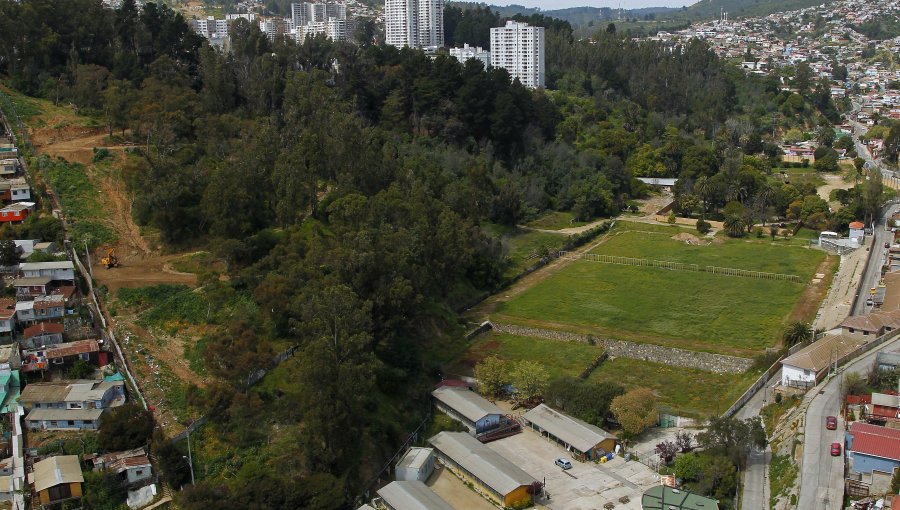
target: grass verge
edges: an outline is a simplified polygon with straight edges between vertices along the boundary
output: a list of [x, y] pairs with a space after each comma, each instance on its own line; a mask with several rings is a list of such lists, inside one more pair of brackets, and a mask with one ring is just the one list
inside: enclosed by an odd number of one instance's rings
[[786, 494], [795, 481], [798, 473], [798, 469], [791, 459], [790, 455], [772, 455], [771, 462], [769, 468], [770, 496], [771, 494], [770, 507], [775, 508], [778, 499]]
[[618, 357], [605, 362], [592, 373], [588, 380], [594, 382], [610, 382], [618, 384], [629, 390], [636, 388], [649, 388], [655, 392], [662, 406], [672, 408], [678, 415], [705, 418], [714, 414], [719, 414], [732, 405], [757, 377], [759, 373], [729, 374], [718, 374], [695, 369], [683, 368], [644, 361]]

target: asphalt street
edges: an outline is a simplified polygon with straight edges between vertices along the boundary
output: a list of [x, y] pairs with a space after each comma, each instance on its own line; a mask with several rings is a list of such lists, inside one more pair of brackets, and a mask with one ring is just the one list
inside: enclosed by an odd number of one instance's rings
[[[837, 430], [826, 430], [825, 425], [826, 416], [839, 416], [842, 377], [851, 372], [862, 375], [868, 372], [878, 352], [887, 350], [894, 351], [900, 349], [900, 337], [887, 343], [879, 349], [871, 351], [844, 367], [835, 375], [809, 392], [804, 400], [809, 405], [804, 423], [803, 456], [801, 471], [801, 488], [797, 509], [818, 509], [825, 510], [842, 508], [843, 496], [844, 457], [843, 440], [845, 421], [839, 417]], [[830, 445], [835, 442], [842, 443], [842, 455], [834, 457], [830, 453]]]

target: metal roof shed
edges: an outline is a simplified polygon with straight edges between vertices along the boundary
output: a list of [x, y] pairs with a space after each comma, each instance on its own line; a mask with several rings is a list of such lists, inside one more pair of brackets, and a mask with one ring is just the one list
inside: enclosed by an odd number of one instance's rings
[[506, 506], [531, 502], [530, 487], [536, 482], [534, 478], [500, 454], [464, 432], [442, 432], [428, 439], [445, 465], [459, 476], [470, 482], [491, 497]]
[[537, 431], [548, 434], [552, 438], [560, 442], [565, 446], [575, 449], [577, 453], [589, 459], [593, 459], [609, 452], [615, 447], [616, 437], [600, 428], [550, 408], [544, 404], [541, 404], [524, 414], [523, 418]]
[[504, 415], [504, 411], [494, 404], [469, 389], [464, 388], [443, 386], [433, 391], [432, 395], [436, 400], [437, 407], [454, 419], [464, 424], [475, 434], [495, 428], [499, 425], [500, 418]]
[[455, 510], [448, 503], [420, 481], [394, 481], [376, 492], [390, 510]]

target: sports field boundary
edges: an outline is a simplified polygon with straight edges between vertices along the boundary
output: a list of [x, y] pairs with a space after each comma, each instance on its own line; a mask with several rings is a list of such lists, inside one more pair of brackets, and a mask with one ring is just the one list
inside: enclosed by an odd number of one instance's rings
[[601, 254], [583, 253], [574, 254], [567, 251], [558, 251], [558, 257], [570, 260], [584, 260], [609, 264], [645, 267], [655, 267], [664, 269], [697, 272], [703, 272], [721, 275], [780, 281], [787, 281], [793, 283], [804, 283], [798, 275], [784, 274], [714, 266], [700, 266], [696, 264], [617, 256]]

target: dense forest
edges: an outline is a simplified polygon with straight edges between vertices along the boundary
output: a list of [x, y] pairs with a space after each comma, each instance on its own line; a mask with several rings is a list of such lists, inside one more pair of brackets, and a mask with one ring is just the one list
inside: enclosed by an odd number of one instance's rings
[[[428, 390], [438, 377], [440, 356], [460, 332], [454, 311], [477, 294], [498, 288], [505, 261], [501, 243], [484, 228], [490, 224], [511, 226], [549, 210], [571, 211], [581, 220], [615, 216], [648, 190], [634, 176], [679, 177], [678, 209], [688, 215], [740, 218], [737, 236], [759, 221], [793, 215], [840, 222], [821, 209], [813, 188], [781, 183], [771, 174], [777, 151], [770, 133], [814, 129], [834, 108], [821, 84], [811, 83], [797, 92], [780, 91], [777, 81], [751, 78], [717, 58], [701, 41], [675, 47], [633, 40], [607, 26], [591, 41], [575, 41], [569, 24], [533, 15], [523, 19], [547, 28], [548, 90], [527, 90], [504, 71], [439, 55], [433, 60], [416, 50], [309, 39], [303, 43], [268, 39], [254, 26], [238, 19], [231, 28], [231, 52], [216, 51], [191, 31], [182, 16], [164, 5], [126, 0], [118, 10], [103, 9], [99, 0], [30, 0], [0, 3], [0, 74], [16, 90], [72, 105], [105, 120], [111, 137], [134, 141], [141, 148], [127, 159], [123, 175], [135, 196], [136, 221], [157, 230], [171, 247], [204, 244], [228, 264], [229, 278], [206, 282], [211, 305], [238, 293], [256, 305], [222, 322], [204, 345], [205, 366], [217, 383], [192, 392], [191, 401], [208, 416], [218, 441], [245, 452], [232, 466], [183, 493], [182, 508], [284, 508], [343, 508], [366, 489], [365, 482], [426, 413]], [[298, 365], [278, 391], [249, 390], [247, 377], [285, 344], [301, 346]], [[447, 11], [448, 35], [458, 44], [484, 42], [484, 28], [501, 20], [488, 10]], [[174, 446], [159, 445], [165, 469], [175, 487], [185, 482], [186, 470]], [[823, 157], [837, 143], [823, 134]]]

